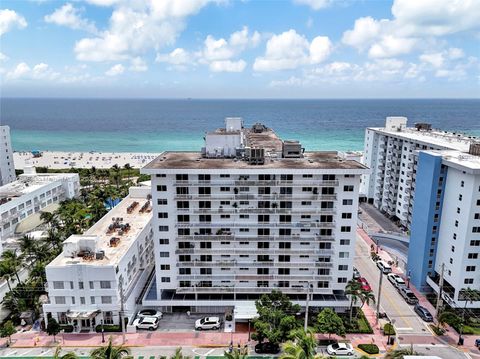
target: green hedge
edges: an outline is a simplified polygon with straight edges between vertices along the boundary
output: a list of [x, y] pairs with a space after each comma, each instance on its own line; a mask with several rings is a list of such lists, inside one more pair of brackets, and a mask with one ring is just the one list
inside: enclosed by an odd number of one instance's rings
[[359, 344], [358, 347], [360, 349], [368, 354], [377, 354], [379, 353], [379, 349], [377, 345], [373, 344]]
[[440, 336], [444, 335], [445, 333], [445, 329], [444, 329], [440, 327], [435, 326], [437, 325], [430, 324], [429, 326], [435, 334], [435, 335]]
[[60, 325], [60, 329], [64, 331], [66, 333], [72, 333], [74, 328], [73, 329], [73, 325]]
[[388, 323], [386, 323], [383, 328], [384, 335], [395, 335], [396, 333], [394, 328], [392, 324]]
[[[104, 328], [104, 332], [121, 332], [121, 329], [120, 325], [104, 325], [103, 328]], [[100, 333], [102, 329], [102, 327], [101, 325], [97, 325], [95, 328], [96, 332]]]

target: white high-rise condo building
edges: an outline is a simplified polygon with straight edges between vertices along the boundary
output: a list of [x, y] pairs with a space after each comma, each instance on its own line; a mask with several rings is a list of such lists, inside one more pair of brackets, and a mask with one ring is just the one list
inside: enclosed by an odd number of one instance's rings
[[14, 164], [13, 153], [11, 145], [10, 130], [9, 126], [5, 125], [0, 126], [0, 187], [14, 181], [15, 179], [15, 171]]
[[153, 272], [153, 253], [151, 217], [150, 187], [132, 187], [128, 196], [109, 212], [99, 221], [82, 235], [73, 235], [64, 242], [62, 253], [46, 266], [49, 302], [42, 307], [47, 318], [53, 317], [64, 325], [71, 325], [74, 332], [85, 332], [97, 330], [102, 323], [107, 325], [120, 323], [120, 317], [122, 296], [125, 317], [132, 318], [148, 278]]
[[433, 290], [438, 292], [443, 271], [442, 297], [452, 307], [469, 307], [480, 308], [480, 302], [466, 303], [462, 293], [463, 288], [480, 289], [480, 144], [472, 143], [468, 152], [452, 151], [420, 151], [418, 156], [417, 191], [413, 211], [413, 218], [408, 258], [408, 268], [414, 285], [423, 291]]
[[372, 170], [362, 178], [362, 187], [360, 192], [366, 196], [368, 201], [393, 219], [398, 221], [404, 228], [410, 229], [412, 222], [412, 212], [415, 190], [415, 184], [419, 150], [455, 150], [468, 152], [470, 143], [475, 137], [456, 133], [432, 129], [430, 124], [424, 123], [418, 123], [413, 127], [407, 127], [407, 117], [387, 117], [385, 127], [366, 129], [363, 163]]
[[21, 235], [41, 224], [40, 217], [40, 211], [54, 211], [57, 207], [59, 202], [69, 198], [73, 198], [79, 194], [80, 183], [78, 174], [72, 173], [60, 173], [56, 174], [42, 173], [36, 173], [34, 167], [26, 167], [24, 173], [15, 181], [0, 187], [0, 237], [2, 241], [17, 234]]
[[336, 152], [305, 152], [298, 141], [283, 141], [270, 129], [258, 123], [249, 128], [244, 127], [241, 118], [226, 118], [226, 127], [206, 134], [205, 147], [199, 152], [165, 152], [142, 169], [142, 173], [151, 174], [152, 186], [154, 247], [156, 272], [143, 299], [143, 305], [160, 307], [163, 311], [182, 310], [194, 312], [219, 312], [235, 308], [236, 313], [250, 310], [259, 295], [278, 289], [290, 296], [295, 303], [304, 305], [309, 292], [311, 306], [347, 308], [349, 303], [344, 291], [347, 281], [351, 279], [355, 244], [360, 176], [368, 172], [365, 166]]

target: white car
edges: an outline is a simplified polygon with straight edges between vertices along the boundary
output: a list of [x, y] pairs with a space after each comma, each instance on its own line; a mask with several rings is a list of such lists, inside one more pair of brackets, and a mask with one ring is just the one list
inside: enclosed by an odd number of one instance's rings
[[388, 280], [397, 288], [401, 286], [405, 286], [406, 283], [405, 282], [403, 278], [399, 275], [394, 273], [391, 273], [387, 275]]
[[327, 353], [330, 355], [340, 355], [338, 356], [345, 355], [354, 355], [354, 350], [351, 344], [347, 343], [336, 343], [329, 345], [327, 348]]
[[158, 317], [156, 318], [162, 319], [163, 317], [163, 313], [154, 309], [143, 309], [145, 310], [141, 310], [138, 314], [138, 318], [147, 317]]
[[218, 317], [207, 317], [199, 319], [195, 322], [195, 329], [198, 330], [214, 329], [215, 330], [220, 328], [220, 318]]
[[388, 274], [392, 272], [392, 270], [391, 266], [387, 263], [383, 261], [377, 261], [376, 266], [381, 270], [383, 274]]
[[157, 317], [147, 317], [149, 316], [145, 317], [137, 318], [133, 323], [133, 324], [136, 328], [137, 329], [146, 329], [152, 331], [157, 329], [159, 325], [159, 318]]

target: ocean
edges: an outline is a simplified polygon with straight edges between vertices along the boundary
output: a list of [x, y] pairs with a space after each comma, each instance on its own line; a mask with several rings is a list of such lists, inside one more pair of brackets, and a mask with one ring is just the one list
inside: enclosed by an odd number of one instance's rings
[[307, 150], [362, 150], [365, 127], [383, 126], [386, 116], [407, 116], [411, 126], [416, 122], [430, 122], [433, 127], [480, 136], [480, 100], [473, 99], [457, 100], [451, 99], [383, 100], [216, 100], [176, 99], [168, 100], [146, 99], [31, 99], [1, 98], [0, 103], [0, 123], [11, 126], [12, 142], [15, 151], [45, 150], [62, 151], [145, 152], [159, 152], [165, 150], [198, 150], [202, 145], [205, 131], [223, 126], [223, 118], [230, 116], [242, 116], [247, 126], [259, 121], [275, 130], [283, 139], [299, 139]]

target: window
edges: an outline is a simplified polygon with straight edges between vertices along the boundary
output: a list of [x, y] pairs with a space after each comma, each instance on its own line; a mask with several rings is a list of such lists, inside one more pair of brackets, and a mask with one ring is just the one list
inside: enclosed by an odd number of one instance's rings
[[454, 222], [455, 227], [458, 227], [459, 223], [458, 220], [455, 220], [455, 224]]
[[167, 205], [168, 201], [167, 203], [167, 199], [157, 199], [157, 205]]
[[166, 176], [166, 174], [156, 174], [156, 177], [159, 178], [165, 178]]
[[338, 283], [345, 283], [347, 282], [347, 278], [345, 277], [339, 277], [337, 280]]
[[349, 258], [349, 252], [339, 252], [339, 258]]
[[291, 247], [291, 242], [279, 242], [279, 249], [290, 249]]
[[468, 255], [468, 259], [478, 259], [478, 253], [469, 253]]
[[351, 219], [352, 217], [352, 213], [342, 213], [342, 219]]
[[169, 227], [167, 226], [159, 226], [159, 231], [162, 232], [167, 232], [169, 229]]
[[344, 199], [342, 202], [343, 205], [351, 205], [353, 204], [353, 200], [351, 199]]
[[110, 289], [111, 287], [111, 282], [109, 281], [100, 281], [100, 288], [103, 289]]
[[472, 233], [480, 233], [480, 227], [473, 227], [472, 229]]
[[169, 239], [167, 238], [160, 238], [159, 240], [159, 244], [164, 245], [168, 245], [169, 243]]
[[161, 277], [161, 282], [164, 283], [169, 283], [170, 281], [170, 277]]
[[341, 232], [351, 232], [351, 226], [341, 226]]
[[162, 219], [164, 218], [168, 218], [168, 213], [166, 212], [159, 212], [158, 214], [158, 218]]
[[290, 275], [290, 268], [279, 268], [278, 270], [278, 274], [281, 275]]
[[162, 267], [159, 269], [164, 270], [170, 270], [170, 265], [164, 264], [163, 264], [159, 267]]
[[110, 296], [101, 296], [101, 303], [104, 304], [111, 304], [112, 302], [112, 297]]
[[163, 258], [168, 258], [169, 256], [169, 252], [160, 252], [160, 257]]
[[354, 190], [354, 186], [352, 185], [345, 185], [344, 188], [344, 192], [353, 192]]
[[167, 186], [165, 185], [157, 185], [157, 191], [167, 191]]
[[329, 286], [329, 282], [327, 281], [318, 281], [317, 283], [317, 287], [320, 288], [328, 288]]
[[94, 289], [94, 282], [93, 281], [89, 281], [89, 287], [90, 289]]
[[341, 239], [340, 241], [340, 245], [350, 245], [350, 240], [348, 239]]
[[54, 281], [53, 284], [53, 288], [56, 289], [64, 289], [64, 282], [60, 281]]
[[480, 246], [480, 240], [471, 240], [470, 242], [470, 246]]
[[55, 304], [66, 304], [66, 301], [64, 296], [57, 296], [53, 297], [55, 298]]
[[465, 278], [464, 283], [465, 284], [473, 284], [474, 280], [473, 278]]
[[290, 262], [290, 256], [288, 255], [279, 255], [279, 262]]
[[80, 303], [83, 305], [87, 304], [85, 302], [85, 297], [80, 297]]
[[466, 266], [466, 271], [469, 272], [474, 272], [476, 270], [476, 266]]
[[451, 246], [451, 252], [455, 252], [455, 246]]
[[462, 201], [463, 196], [461, 195], [463, 194], [459, 194], [459, 196], [458, 200], [461, 201]]
[[348, 270], [348, 265], [339, 265], [338, 268], [339, 271], [344, 271]]
[[78, 285], [79, 289], [84, 289], [84, 284], [81, 280], [79, 283], [78, 281]]

